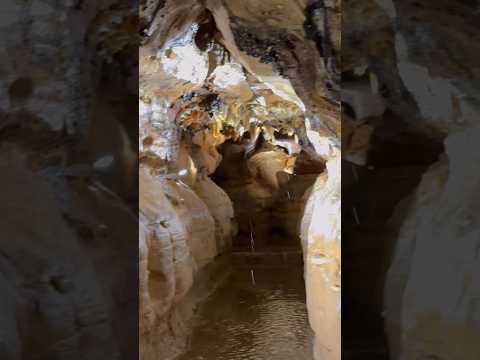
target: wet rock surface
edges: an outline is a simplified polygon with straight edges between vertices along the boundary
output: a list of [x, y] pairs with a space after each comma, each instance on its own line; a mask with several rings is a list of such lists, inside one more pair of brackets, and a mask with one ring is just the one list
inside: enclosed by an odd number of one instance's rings
[[[251, 248], [249, 234], [254, 233], [259, 248], [282, 244], [284, 238], [296, 239], [294, 247], [300, 248], [301, 223], [303, 218], [305, 265], [312, 262], [315, 243], [324, 241], [337, 243], [332, 248], [339, 249], [339, 233], [309, 226], [319, 215], [303, 217], [303, 212], [309, 198], [322, 192], [322, 184], [311, 190], [319, 174], [328, 171], [324, 163], [340, 156], [339, 83], [339, 52], [340, 2], [238, 1], [217, 1], [169, 1], [157, 6], [147, 4], [140, 53], [140, 164], [159, 189], [165, 193], [164, 179], [191, 189], [207, 206], [208, 213], [214, 218], [214, 230], [218, 255], [230, 251], [232, 247]], [[154, 359], [160, 352], [164, 358], [170, 358], [186, 341], [183, 329], [188, 316], [183, 317], [184, 321], [176, 321], [183, 298], [188, 295], [188, 288], [198, 283], [195, 279], [198, 270], [185, 260], [185, 274], [193, 274], [193, 280], [183, 281], [171, 273], [164, 274], [172, 283], [185, 284], [187, 293], [171, 302], [168, 312], [161, 316], [171, 328], [160, 331], [156, 323], [141, 322], [143, 356]], [[315, 321], [315, 332], [326, 333], [331, 324], [340, 322], [338, 291], [325, 283], [324, 292], [334, 292], [326, 309], [335, 314], [327, 325], [322, 321]], [[329, 339], [317, 336], [317, 345], [325, 341], [333, 360], [339, 357], [339, 326], [335, 326]], [[336, 287], [339, 280], [340, 252], [336, 250], [324, 254], [335, 266], [328, 268]], [[192, 258], [195, 249], [207, 249], [187, 231], [185, 235], [185, 259]], [[307, 297], [317, 299], [308, 301], [311, 314], [323, 312], [318, 306], [322, 294], [315, 294], [314, 285], [307, 285]], [[182, 208], [185, 214], [189, 212], [186, 198], [166, 196], [166, 204], [176, 212]], [[170, 336], [178, 345], [158, 346], [161, 337]], [[333, 206], [328, 221], [337, 224], [338, 208]], [[178, 215], [175, 220], [179, 228], [189, 225]], [[155, 309], [145, 293], [145, 309]], [[320, 272], [307, 272], [321, 281], [325, 281]], [[182, 242], [184, 235], [170, 238], [170, 243]], [[182, 266], [175, 256], [168, 261], [179, 264], [178, 272], [182, 272]], [[157, 215], [153, 211], [147, 217], [150, 223]], [[341, 180], [332, 174], [330, 183]], [[215, 258], [204, 257], [206, 265]], [[329, 191], [324, 197], [338, 196]], [[147, 242], [145, 257], [150, 250]], [[191, 214], [199, 218], [204, 215]]]

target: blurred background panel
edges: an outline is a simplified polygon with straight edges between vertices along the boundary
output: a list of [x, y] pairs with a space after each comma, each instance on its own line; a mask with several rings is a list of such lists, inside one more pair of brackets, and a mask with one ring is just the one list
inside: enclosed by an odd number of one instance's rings
[[0, 268], [2, 290], [0, 332], [0, 359], [132, 359], [138, 357], [138, 182], [138, 110], [138, 5], [137, 1], [3, 1], [0, 5], [0, 158], [1, 175]]
[[480, 354], [480, 348], [475, 340], [479, 334], [477, 293], [479, 284], [476, 280], [480, 264], [476, 250], [479, 244], [477, 215], [479, 182], [477, 149], [479, 119], [478, 64], [480, 53], [478, 38], [478, 3], [471, 1], [367, 1], [345, 0], [342, 4], [342, 225], [343, 229], [342, 310], [342, 357], [347, 359], [476, 359]]

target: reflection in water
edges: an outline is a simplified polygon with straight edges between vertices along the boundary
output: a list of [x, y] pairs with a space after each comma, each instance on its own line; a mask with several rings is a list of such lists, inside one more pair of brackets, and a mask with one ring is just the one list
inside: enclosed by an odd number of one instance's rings
[[254, 283], [253, 283], [250, 269], [236, 269], [224, 285], [199, 309], [195, 322], [189, 350], [177, 360], [312, 360], [312, 333], [308, 324], [305, 302], [305, 294], [302, 266], [289, 268], [258, 268], [254, 270]]

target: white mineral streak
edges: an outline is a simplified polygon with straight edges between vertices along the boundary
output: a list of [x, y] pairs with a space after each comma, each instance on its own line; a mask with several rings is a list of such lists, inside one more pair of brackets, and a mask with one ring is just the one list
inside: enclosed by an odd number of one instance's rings
[[157, 56], [161, 61], [164, 71], [177, 79], [182, 80], [197, 85], [203, 85], [208, 74], [209, 64], [207, 53], [201, 52], [197, 47], [192, 39], [196, 34], [198, 30], [198, 24], [193, 23], [187, 31], [182, 35], [167, 42], [163, 49], [159, 50]]
[[[314, 211], [314, 217], [310, 226], [310, 231], [319, 236], [323, 237], [324, 241], [340, 242], [341, 238], [340, 205], [340, 188], [341, 180], [340, 175], [341, 171], [340, 167], [341, 167], [339, 159], [336, 158], [328, 160], [326, 165], [327, 169], [328, 178], [324, 188], [322, 198], [316, 200], [316, 207]], [[309, 242], [315, 240], [310, 237]], [[328, 218], [328, 222], [324, 220]]]
[[214, 79], [214, 85], [222, 89], [227, 89], [227, 88], [235, 86], [244, 81], [246, 81], [246, 78], [243, 72], [243, 69], [241, 65], [234, 63], [227, 63], [227, 64], [219, 66], [215, 69], [213, 73]]
[[184, 80], [199, 85], [203, 84], [208, 74], [208, 56], [200, 51], [194, 44], [185, 44], [185, 45], [172, 48], [167, 53], [163, 52], [161, 55], [161, 61], [165, 71], [178, 79]]

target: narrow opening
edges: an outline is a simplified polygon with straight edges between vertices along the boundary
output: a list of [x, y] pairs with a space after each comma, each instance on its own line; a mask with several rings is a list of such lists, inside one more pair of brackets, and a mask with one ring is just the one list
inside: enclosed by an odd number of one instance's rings
[[[227, 142], [220, 147], [222, 161], [212, 177], [216, 184], [220, 186], [226, 192], [233, 203], [239, 234], [232, 240], [233, 251], [239, 250], [252, 250], [252, 244], [257, 251], [263, 250], [269, 252], [285, 249], [296, 251], [301, 251], [300, 232], [300, 222], [306, 200], [305, 196], [307, 191], [324, 169], [324, 163], [318, 160], [312, 159], [304, 152], [290, 158], [283, 148], [272, 146], [267, 142], [247, 158], [244, 157], [245, 145], [232, 142]], [[246, 134], [246, 139], [250, 139], [250, 135]]]

